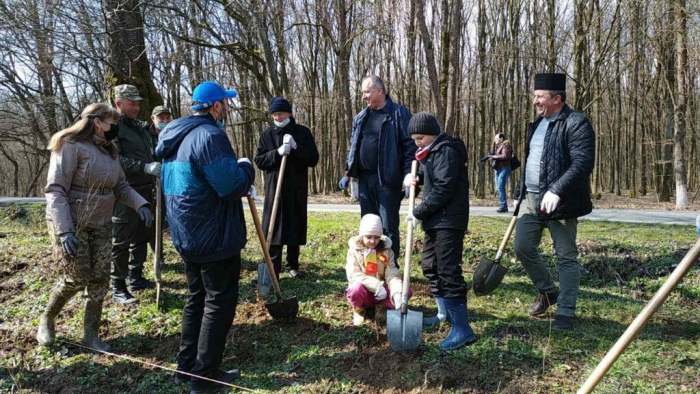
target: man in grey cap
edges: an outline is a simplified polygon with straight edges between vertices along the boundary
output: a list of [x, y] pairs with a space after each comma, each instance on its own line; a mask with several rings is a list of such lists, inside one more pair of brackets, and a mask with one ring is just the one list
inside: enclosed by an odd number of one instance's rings
[[149, 130], [157, 135], [165, 128], [165, 126], [173, 120], [172, 112], [167, 106], [159, 105], [161, 106], [156, 106], [153, 110], [150, 118], [152, 123]]
[[[154, 177], [160, 175], [161, 163], [154, 158], [154, 151], [157, 140], [157, 136], [149, 131], [137, 118], [142, 98], [134, 85], [118, 85], [114, 88], [117, 109], [120, 114], [116, 143], [118, 147], [120, 164], [126, 175], [128, 183], [147, 201], [152, 201], [153, 197]], [[130, 304], [138, 300], [129, 292], [153, 287], [154, 283], [143, 277], [143, 267], [147, 254], [147, 244], [154, 236], [154, 229], [142, 224], [136, 211], [124, 204], [116, 202], [112, 217], [113, 225], [113, 240], [111, 277], [113, 292], [112, 301], [123, 304]], [[125, 286], [127, 276], [129, 280], [129, 287]]]

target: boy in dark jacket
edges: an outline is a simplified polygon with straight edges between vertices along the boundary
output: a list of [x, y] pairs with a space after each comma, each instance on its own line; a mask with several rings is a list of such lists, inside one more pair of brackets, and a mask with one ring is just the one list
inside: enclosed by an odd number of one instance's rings
[[407, 217], [408, 225], [416, 226], [418, 222], [422, 222], [425, 235], [421, 264], [423, 272], [429, 283], [429, 288], [438, 305], [438, 317], [424, 319], [424, 325], [436, 324], [448, 317], [452, 327], [448, 337], [439, 344], [443, 350], [450, 350], [474, 343], [477, 339], [469, 323], [466, 305], [467, 287], [462, 274], [461, 265], [464, 235], [468, 225], [469, 206], [468, 189], [468, 178], [466, 165], [467, 157], [466, 147], [462, 141], [440, 132], [440, 127], [435, 117], [425, 112], [414, 114], [407, 129], [418, 148], [416, 158], [420, 163], [420, 173], [416, 182], [423, 185], [423, 200]]

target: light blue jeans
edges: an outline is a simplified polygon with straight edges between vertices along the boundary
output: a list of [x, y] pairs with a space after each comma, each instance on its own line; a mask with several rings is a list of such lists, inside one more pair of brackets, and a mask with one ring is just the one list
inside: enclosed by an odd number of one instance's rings
[[500, 208], [507, 209], [508, 205], [507, 206], [506, 184], [511, 173], [511, 167], [505, 167], [495, 171], [495, 183], [499, 196]]

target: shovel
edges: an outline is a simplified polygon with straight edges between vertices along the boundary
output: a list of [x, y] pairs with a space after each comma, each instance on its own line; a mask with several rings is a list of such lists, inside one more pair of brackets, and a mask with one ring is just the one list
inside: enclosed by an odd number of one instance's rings
[[163, 199], [162, 194], [162, 186], [160, 178], [156, 176], [156, 190], [155, 235], [155, 247], [153, 260], [156, 285], [156, 305], [158, 309], [160, 307], [161, 285], [161, 268], [164, 263], [163, 256], [163, 222], [162, 211], [163, 207], [162, 202]]
[[[413, 243], [413, 227], [411, 223], [407, 227], [407, 239], [405, 251], [405, 255], [404, 272], [402, 294], [402, 304], [400, 310], [387, 310], [387, 335], [391, 348], [396, 352], [403, 352], [414, 351], [419, 347], [423, 324], [423, 312], [408, 310], [408, 294], [410, 286], [410, 266]], [[411, 185], [409, 195], [409, 212], [413, 211], [415, 203], [415, 186]], [[418, 162], [413, 160], [412, 167], [412, 174], [415, 179], [417, 172]]]
[[[295, 297], [284, 299], [275, 274], [268, 275], [271, 281], [276, 294], [277, 301], [266, 303], [265, 305], [269, 313], [274, 319], [283, 318], [293, 318], [297, 316], [299, 308], [298, 301]], [[258, 237], [262, 248], [266, 264], [268, 269], [268, 273], [274, 273], [274, 269], [264, 237], [261, 224], [257, 213], [257, 209], [252, 198], [248, 196], [248, 201]]]
[[486, 259], [482, 257], [474, 272], [472, 285], [474, 293], [478, 296], [482, 296], [490, 294], [499, 286], [507, 271], [505, 267], [500, 264], [501, 258], [506, 245], [515, 227], [521, 202], [516, 207], [513, 216], [506, 232], [497, 252], [495, 259], [493, 260]]
[[[263, 245], [263, 249], [266, 249], [269, 256], [269, 246], [271, 243], [275, 225], [277, 212], [279, 205], [284, 172], [286, 167], [287, 155], [283, 155], [280, 167], [273, 204], [267, 236], [266, 245]], [[272, 275], [269, 273], [274, 271], [274, 265], [269, 266], [265, 263], [260, 263], [258, 267], [258, 284], [261, 295], [267, 295], [270, 290], [271, 283], [269, 279]], [[270, 268], [273, 271], [269, 271]]]

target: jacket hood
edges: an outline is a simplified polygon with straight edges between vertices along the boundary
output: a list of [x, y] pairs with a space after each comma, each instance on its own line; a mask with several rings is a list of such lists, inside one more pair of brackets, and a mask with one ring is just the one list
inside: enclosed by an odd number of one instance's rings
[[216, 127], [218, 127], [212, 116], [208, 114], [206, 115], [195, 115], [184, 118], [180, 118], [173, 121], [168, 124], [168, 127], [161, 132], [158, 139], [158, 144], [156, 148], [156, 155], [161, 158], [167, 157], [177, 150], [182, 141], [191, 131], [200, 126], [207, 124]]
[[431, 153], [436, 152], [446, 147], [450, 147], [458, 152], [461, 156], [464, 163], [466, 163], [467, 159], [467, 150], [464, 142], [460, 139], [452, 137], [446, 133], [442, 133], [436, 137], [430, 149]]
[[[362, 244], [362, 236], [358, 235], [350, 238], [348, 242], [349, 249], [361, 250], [366, 247]], [[384, 242], [384, 249], [391, 249], [392, 243], [390, 238], [384, 235], [380, 236], [380, 242]]]

